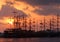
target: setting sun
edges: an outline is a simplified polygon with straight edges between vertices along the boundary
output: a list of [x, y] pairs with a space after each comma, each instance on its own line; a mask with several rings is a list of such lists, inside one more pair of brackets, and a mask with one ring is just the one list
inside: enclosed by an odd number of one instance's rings
[[13, 19], [9, 19], [6, 21], [10, 24], [13, 24], [14, 19], [13, 21]]
[[11, 24], [12, 25], [14, 21], [15, 20], [11, 18], [7, 18], [5, 17], [4, 19], [4, 23], [9, 24]]

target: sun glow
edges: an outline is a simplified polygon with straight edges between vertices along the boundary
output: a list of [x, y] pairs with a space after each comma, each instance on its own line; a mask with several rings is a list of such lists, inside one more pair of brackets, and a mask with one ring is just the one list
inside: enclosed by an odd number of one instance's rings
[[14, 19], [10, 18], [4, 18], [4, 23], [13, 25]]
[[12, 25], [14, 20], [12, 19], [8, 19], [7, 22]]

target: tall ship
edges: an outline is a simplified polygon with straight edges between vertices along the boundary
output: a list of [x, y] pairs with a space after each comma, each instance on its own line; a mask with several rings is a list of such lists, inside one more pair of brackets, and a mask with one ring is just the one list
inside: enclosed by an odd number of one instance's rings
[[[60, 28], [59, 25], [60, 25], [60, 18], [58, 14], [56, 15], [56, 19], [54, 18], [54, 16], [51, 17], [49, 20], [49, 22], [47, 22], [46, 16], [43, 17], [43, 20], [39, 20], [39, 21], [38, 20], [35, 20], [35, 18], [32, 19], [31, 17], [29, 19], [27, 19], [28, 17], [25, 15], [20, 13], [18, 15], [17, 12], [15, 10], [12, 12], [14, 15], [13, 14], [14, 22], [13, 22], [13, 26], [15, 27], [11, 29], [7, 29], [4, 31], [4, 34], [3, 37], [9, 38], [10, 36], [12, 38], [16, 37], [16, 38], [20, 38], [20, 37], [60, 37]], [[8, 2], [7, 2], [7, 6], [9, 6], [9, 4], [12, 4], [12, 3], [10, 3], [8, 4]], [[40, 21], [40, 22], [39, 22]], [[49, 23], [49, 24], [48, 23]]]

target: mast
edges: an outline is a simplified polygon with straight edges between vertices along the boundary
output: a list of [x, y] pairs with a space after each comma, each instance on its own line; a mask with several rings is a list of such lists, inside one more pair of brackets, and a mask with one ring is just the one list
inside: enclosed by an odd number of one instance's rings
[[16, 28], [15, 18], [15, 14], [16, 12], [14, 10], [13, 14], [14, 12], [14, 17], [13, 15], [14, 21], [14, 28]]
[[46, 28], [45, 27], [45, 16], [44, 19], [44, 32]]
[[50, 30], [52, 30], [51, 23], [51, 18], [50, 21]]
[[59, 30], [59, 15], [57, 13], [57, 33]]
[[27, 20], [25, 16], [24, 15], [23, 13], [23, 26], [24, 30], [28, 30], [26, 29], [27, 27]]
[[[11, 15], [10, 17], [10, 22], [11, 20]], [[11, 25], [10, 23], [10, 27], [11, 29]]]
[[28, 19], [24, 18], [24, 27], [26, 31], [27, 29], [26, 30], [27, 25], [27, 21], [26, 20]]
[[22, 25], [23, 27], [23, 31], [25, 29], [24, 24], [24, 15], [22, 15], [23, 17], [23, 21]]
[[33, 28], [35, 32], [35, 27], [36, 23], [35, 25], [35, 19], [33, 19]]
[[20, 13], [18, 17], [20, 18], [18, 18], [19, 22], [19, 27], [21, 30], [21, 22]]
[[16, 24], [17, 28], [20, 28], [20, 23], [21, 25], [20, 20], [20, 15], [17, 15], [16, 18], [17, 22], [16, 20]]
[[43, 26], [42, 20], [39, 21], [41, 21], [39, 25], [40, 25], [40, 31], [42, 31], [42, 24]]
[[29, 31], [31, 31], [31, 30], [32, 26], [31, 28], [32, 23], [31, 22], [31, 17], [29, 20]]
[[37, 31], [39, 31], [38, 20], [37, 21], [36, 25], [37, 23]]
[[54, 30], [55, 24], [54, 26], [55, 20], [53, 15], [51, 22], [51, 27], [52, 25], [51, 30]]

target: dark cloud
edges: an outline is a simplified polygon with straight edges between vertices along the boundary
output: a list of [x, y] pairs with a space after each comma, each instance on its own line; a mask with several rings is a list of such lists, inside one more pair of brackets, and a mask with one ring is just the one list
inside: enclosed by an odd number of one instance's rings
[[55, 15], [60, 14], [60, 9], [58, 8], [56, 8], [52, 6], [46, 6], [44, 7], [43, 5], [42, 10], [41, 9], [37, 9], [33, 11], [35, 13], [45, 15], [51, 15], [51, 14]]
[[6, 17], [10, 16], [19, 15], [21, 17], [23, 17], [24, 14], [25, 18], [27, 16], [23, 11], [15, 9], [15, 8], [9, 5], [3, 5], [1, 10], [0, 13], [0, 18], [4, 17], [8, 16]]
[[15, 0], [18, 1], [22, 1], [27, 3], [31, 5], [47, 5], [52, 4], [50, 5], [55, 4], [60, 4], [60, 0]]
[[[50, 15], [50, 14], [56, 15], [57, 13], [60, 14], [59, 10], [60, 11], [60, 9], [57, 9], [56, 6], [59, 7], [60, 4], [60, 0], [16, 0], [16, 1], [20, 1], [21, 2], [22, 1], [22, 2], [26, 2], [28, 4], [32, 5], [32, 6], [37, 6], [37, 7], [40, 6], [38, 9], [36, 9], [33, 12], [38, 14], [42, 14], [42, 15]], [[40, 7], [42, 7], [44, 10], [40, 10]], [[43, 7], [42, 6], [43, 6]]]

